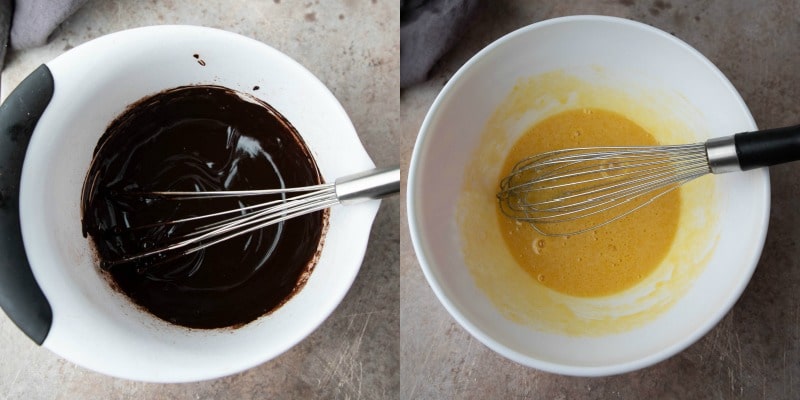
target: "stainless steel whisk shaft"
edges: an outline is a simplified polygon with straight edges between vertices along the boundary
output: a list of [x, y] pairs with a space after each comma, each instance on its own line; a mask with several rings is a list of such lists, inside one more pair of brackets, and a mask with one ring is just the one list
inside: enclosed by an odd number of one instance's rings
[[[233, 191], [181, 192], [176, 191], [152, 192], [146, 194], [163, 200], [184, 200], [204, 198], [237, 197], [263, 195], [281, 195], [281, 199], [274, 200], [204, 215], [154, 223], [139, 228], [174, 225], [199, 220], [214, 220], [166, 245], [144, 252], [119, 259], [112, 264], [128, 262], [169, 252], [177, 251], [179, 256], [189, 254], [229, 239], [297, 217], [325, 209], [338, 204], [348, 205], [370, 200], [379, 199], [399, 192], [400, 176], [399, 167], [375, 169], [339, 178], [333, 183], [295, 188]], [[232, 213], [234, 216], [219, 220], [215, 219]]]
[[515, 165], [509, 175], [503, 178], [497, 195], [502, 212], [515, 220], [529, 223], [542, 234], [550, 236], [568, 236], [587, 232], [608, 224], [642, 208], [684, 184], [708, 173], [716, 174], [746, 170], [800, 159], [800, 125], [757, 132], [747, 132], [725, 137], [711, 139], [704, 143], [671, 146], [578, 148], [552, 151], [525, 158]]

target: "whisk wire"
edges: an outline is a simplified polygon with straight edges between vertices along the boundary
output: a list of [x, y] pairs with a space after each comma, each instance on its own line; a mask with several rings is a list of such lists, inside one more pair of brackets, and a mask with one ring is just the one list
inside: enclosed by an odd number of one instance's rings
[[331, 186], [319, 191], [291, 197], [288, 199], [282, 199], [274, 200], [249, 206], [244, 206], [216, 213], [208, 214], [187, 218], [164, 222], [163, 224], [173, 224], [186, 222], [196, 220], [207, 219], [233, 213], [238, 213], [239, 215], [226, 219], [215, 221], [197, 228], [195, 231], [187, 235], [195, 235], [204, 233], [225, 225], [241, 223], [245, 223], [253, 219], [270, 213], [281, 212], [302, 203], [307, 202], [311, 203], [320, 200], [324, 200], [335, 196], [335, 188]]
[[[280, 195], [279, 199], [262, 201], [248, 206], [239, 199], [237, 207], [203, 215], [185, 217], [125, 228], [120, 234], [137, 229], [169, 227], [165, 238], [153, 249], [145, 249], [141, 252], [105, 262], [106, 268], [133, 261], [153, 257], [152, 262], [148, 261], [143, 269], [180, 256], [196, 252], [227, 240], [301, 216], [326, 209], [338, 204], [354, 204], [364, 201], [379, 199], [400, 192], [400, 168], [396, 167], [378, 168], [341, 177], [330, 183], [301, 187], [259, 190], [191, 192], [164, 191], [143, 193], [123, 193], [119, 195], [151, 198], [147, 201], [162, 200], [199, 200], [226, 197], [240, 198], [246, 196]], [[176, 225], [186, 223], [197, 223], [201, 225], [182, 228]]]
[[[663, 190], [654, 194], [645, 201], [638, 205], [592, 226], [586, 227], [579, 230], [566, 233], [554, 233], [545, 231], [538, 226], [538, 223], [531, 223], [531, 226], [539, 233], [546, 236], [570, 236], [580, 234], [594, 230], [614, 222], [650, 204], [661, 197], [680, 187], [685, 182], [677, 182], [672, 186], [662, 188]], [[585, 216], [595, 215], [613, 209], [614, 205]], [[542, 223], [562, 223], [576, 220], [579, 218], [572, 218], [560, 222], [552, 221], [539, 221]], [[623, 205], [638, 198], [638, 197], [628, 199], [618, 205]]]
[[[527, 209], [537, 209], [542, 205], [564, 202], [571, 199], [585, 198], [585, 200], [571, 205], [578, 206], [630, 193], [629, 191], [642, 187], [640, 183], [664, 183], [660, 178], [667, 177], [682, 176], [685, 171], [693, 175], [697, 172], [695, 164], [683, 167], [677, 168], [671, 171], [655, 168], [620, 173], [612, 177], [599, 177], [561, 184], [523, 189], [519, 188], [520, 192], [526, 193], [558, 189], [568, 187], [577, 187], [574, 189], [565, 191], [561, 197], [523, 205]], [[567, 206], [557, 206], [553, 209], [560, 209]]]
[[[179, 240], [139, 254], [121, 258], [118, 263], [130, 261], [156, 255], [167, 252], [183, 249], [180, 254], [189, 254], [212, 245], [285, 221], [292, 218], [328, 208], [339, 202], [332, 187], [323, 193], [315, 192], [308, 195], [297, 196], [285, 201], [278, 200], [267, 203], [274, 205], [258, 211], [246, 212], [239, 216], [201, 226], [194, 231], [181, 236]], [[238, 208], [230, 211], [238, 212], [242, 209]], [[227, 210], [218, 214], [227, 214]], [[187, 248], [192, 245], [196, 246]]]
[[276, 220], [284, 214], [289, 213], [306, 211], [310, 212], [318, 202], [328, 204], [328, 201], [336, 201], [336, 197], [334, 192], [320, 193], [314, 196], [301, 199], [292, 198], [292, 199], [262, 210], [245, 214], [232, 218], [214, 223], [198, 228], [197, 232], [201, 234], [201, 240], [211, 235], [226, 233], [232, 230], [246, 227], [266, 221]]
[[[278, 216], [270, 215], [254, 221], [247, 229], [239, 229], [243, 226], [232, 227], [237, 230], [223, 236], [220, 236], [232, 229], [228, 229], [207, 233], [208, 237], [215, 237], [217, 238], [207, 242], [202, 242], [203, 238], [198, 238], [188, 239], [182, 242], [162, 248], [157, 253], [178, 249], [193, 244], [193, 243], [198, 245], [185, 250], [180, 254], [189, 254], [208, 247], [233, 238], [300, 216], [325, 209], [337, 204], [339, 200], [333, 199], [303, 208], [299, 208]], [[144, 254], [135, 258], [140, 258], [148, 255]]]
[[[565, 236], [586, 232], [617, 220], [649, 204], [685, 183], [710, 172], [704, 143], [686, 145], [643, 147], [618, 147], [578, 148], [552, 151], [524, 159], [515, 164], [510, 174], [501, 180], [501, 189], [497, 196], [503, 213], [518, 220], [531, 223], [537, 230], [546, 235]], [[585, 226], [577, 228], [567, 226], [566, 231], [544, 230], [544, 226], [564, 228], [558, 224], [577, 222], [585, 219]]]
[[302, 192], [311, 192], [328, 188], [335, 185], [327, 182], [326, 184], [313, 185], [309, 186], [290, 188], [270, 189], [248, 190], [212, 191], [155, 191], [146, 193], [149, 195], [162, 197], [166, 197], [177, 200], [181, 200], [216, 197], [233, 197], [252, 196], [271, 195]]
[[[674, 177], [667, 177], [653, 181], [649, 181], [640, 185], [622, 190], [603, 196], [590, 197], [580, 202], [547, 208], [539, 208], [532, 206], [519, 209], [520, 211], [529, 212], [534, 212], [544, 214], [537, 217], [540, 222], [564, 222], [571, 221], [597, 214], [612, 208], [626, 204], [646, 194], [655, 189], [683, 181], [692, 178], [692, 176], [676, 176]], [[562, 218], [571, 215], [578, 215], [570, 218]], [[560, 221], [547, 221], [558, 219]], [[610, 207], [600, 208], [607, 205]]]

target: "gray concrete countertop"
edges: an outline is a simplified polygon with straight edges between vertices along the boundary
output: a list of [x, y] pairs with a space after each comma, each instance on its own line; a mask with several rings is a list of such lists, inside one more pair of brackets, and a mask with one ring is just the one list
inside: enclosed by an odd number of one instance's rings
[[[239, 374], [215, 380], [186, 384], [159, 385], [110, 378], [79, 367], [34, 344], [0, 312], [0, 399], [120, 399], [124, 398], [171, 399], [280, 399], [313, 398], [366, 399], [395, 398], [399, 388], [399, 200], [395, 197], [384, 201], [374, 226], [362, 268], [351, 290], [332, 316], [303, 342], [272, 361]], [[206, 1], [174, 0], [152, 1], [91, 0], [57, 30], [44, 47], [8, 53], [2, 76], [2, 98], [40, 64], [83, 42], [108, 33], [134, 27], [161, 24], [186, 24], [210, 26], [240, 33], [275, 47], [301, 63], [325, 83], [348, 112], [367, 150], [377, 165], [398, 164], [399, 110], [399, 7], [394, 1], [308, 1], [218, 0]]]
[[[666, 361], [637, 372], [603, 378], [579, 378], [559, 376], [523, 367], [492, 352], [462, 329], [443, 308], [424, 279], [410, 243], [404, 204], [402, 209], [400, 318], [401, 322], [401, 398], [428, 399], [596, 398], [707, 399], [739, 398], [800, 399], [800, 217], [800, 165], [794, 164], [771, 168], [772, 206], [767, 243], [757, 269], [743, 296], [720, 324], [693, 346]], [[458, 68], [480, 49], [505, 34], [536, 21], [571, 14], [604, 14], [634, 19], [670, 32], [699, 50], [722, 70], [742, 95], [761, 128], [800, 123], [800, 68], [800, 23], [800, 4], [796, 1], [697, 1], [683, 0], [651, 1], [526, 1], [498, 0], [484, 1], [460, 42], [434, 69], [429, 81], [401, 92], [401, 160], [407, 167], [420, 124], [437, 93]]]

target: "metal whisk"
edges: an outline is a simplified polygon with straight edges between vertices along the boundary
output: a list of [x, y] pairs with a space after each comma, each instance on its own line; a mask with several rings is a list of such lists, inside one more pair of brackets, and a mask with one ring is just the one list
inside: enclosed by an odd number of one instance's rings
[[202, 220], [210, 221], [185, 235], [172, 238], [171, 242], [149, 251], [127, 256], [111, 263], [113, 265], [165, 254], [169, 251], [172, 256], [190, 254], [223, 241], [297, 217], [325, 209], [338, 204], [348, 205], [385, 197], [399, 192], [400, 178], [399, 166], [390, 168], [380, 168], [339, 178], [335, 182], [312, 186], [278, 189], [235, 191], [181, 192], [176, 191], [164, 192], [151, 192], [144, 195], [167, 200], [178, 200], [271, 195], [282, 195], [282, 199], [274, 200], [205, 215], [160, 222], [148, 226], [167, 226]]
[[694, 144], [644, 147], [609, 147], [579, 148], [551, 151], [526, 158], [517, 163], [509, 174], [501, 180], [498, 198], [502, 212], [507, 216], [521, 222], [528, 222], [541, 234], [549, 236], [570, 236], [593, 230], [613, 222], [649, 204], [685, 183], [709, 173], [716, 174], [746, 170], [783, 163], [800, 159], [800, 125], [755, 132], [747, 132]]

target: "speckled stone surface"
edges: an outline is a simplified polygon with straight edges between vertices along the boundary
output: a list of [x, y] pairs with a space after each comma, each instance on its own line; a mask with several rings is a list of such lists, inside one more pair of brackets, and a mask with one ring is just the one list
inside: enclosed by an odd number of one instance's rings
[[[239, 374], [215, 380], [186, 384], [151, 384], [110, 378], [81, 368], [32, 343], [4, 314], [0, 312], [0, 399], [307, 399], [311, 398], [362, 399], [397, 398], [399, 389], [399, 198], [384, 200], [374, 226], [362, 268], [351, 290], [331, 317], [300, 344], [272, 361]], [[46, 46], [20, 52], [9, 52], [2, 75], [2, 98], [40, 64], [81, 43], [107, 33], [134, 27], [158, 24], [186, 24], [210, 26], [236, 32], [264, 42], [284, 52], [305, 66], [326, 84], [348, 112], [367, 150], [377, 165], [398, 164], [399, 115], [399, 4], [391, 0], [294, 1], [288, 0], [214, 0], [208, 1], [174, 0], [150, 1], [91, 0], [55, 32]]]
[[[771, 168], [772, 209], [766, 245], [756, 272], [741, 299], [717, 327], [691, 347], [672, 358], [641, 371], [605, 378], [576, 378], [555, 375], [520, 366], [492, 352], [462, 329], [445, 311], [425, 281], [410, 244], [405, 209], [402, 205], [400, 342], [401, 378], [400, 397], [406, 399], [518, 399], [527, 398], [558, 399], [795, 399], [800, 398], [800, 209], [800, 163]], [[661, 1], [596, 1], [559, 0], [525, 1], [497, 0], [484, 2], [461, 42], [435, 67], [428, 82], [401, 92], [401, 160], [407, 167], [420, 124], [438, 91], [461, 65], [483, 47], [512, 30], [543, 19], [572, 14], [602, 14], [624, 17], [647, 23], [671, 33], [692, 45], [718, 66], [740, 92], [761, 128], [800, 123], [800, 22], [800, 1]]]

